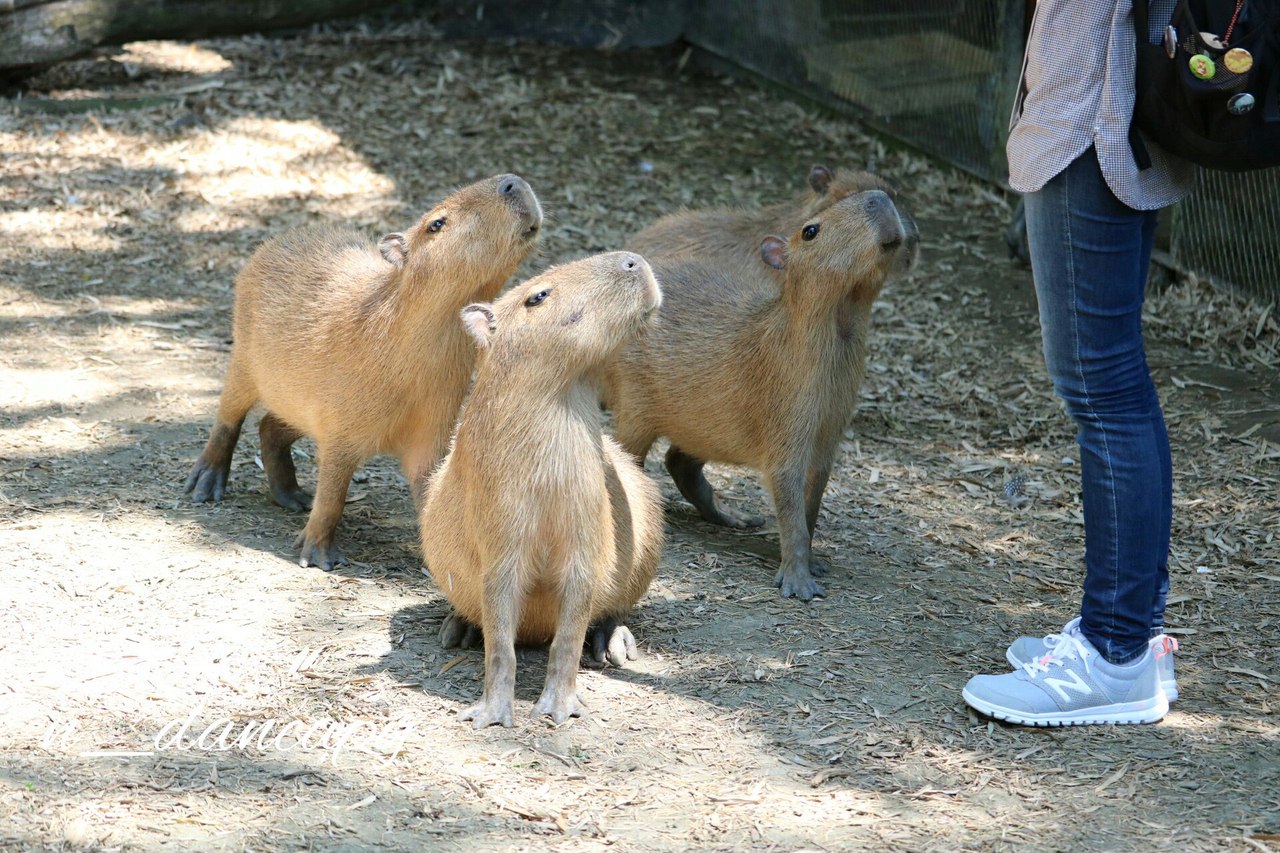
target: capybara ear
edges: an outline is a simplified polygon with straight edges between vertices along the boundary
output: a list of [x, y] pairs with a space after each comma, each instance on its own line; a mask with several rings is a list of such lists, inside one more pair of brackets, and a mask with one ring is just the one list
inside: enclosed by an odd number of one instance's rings
[[471, 304], [462, 309], [461, 317], [467, 330], [472, 336], [480, 348], [487, 348], [497, 327], [495, 315], [490, 304]]
[[769, 235], [763, 238], [761, 245], [761, 257], [764, 262], [775, 269], [781, 270], [785, 269], [787, 258], [787, 240], [775, 235]]
[[811, 170], [808, 179], [810, 187], [819, 194], [825, 194], [834, 179], [834, 174], [830, 169], [822, 165], [814, 165]]
[[398, 268], [403, 267], [407, 253], [407, 241], [404, 233], [395, 232], [385, 235], [378, 245], [381, 254], [389, 263]]

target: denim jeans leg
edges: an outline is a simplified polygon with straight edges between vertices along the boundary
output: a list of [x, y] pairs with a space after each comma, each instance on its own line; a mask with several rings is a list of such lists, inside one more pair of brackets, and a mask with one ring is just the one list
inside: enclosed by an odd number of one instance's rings
[[1153, 629], [1163, 621], [1171, 508], [1171, 460], [1164, 419], [1146, 361], [1142, 337], [1141, 314], [1157, 212], [1132, 210], [1117, 199], [1106, 185], [1092, 147], [1040, 190], [1025, 197], [1028, 238], [1038, 301], [1046, 365], [1056, 390], [1077, 425], [1084, 510], [1086, 573], [1081, 611], [1081, 631], [1109, 662], [1121, 664], [1142, 655]]

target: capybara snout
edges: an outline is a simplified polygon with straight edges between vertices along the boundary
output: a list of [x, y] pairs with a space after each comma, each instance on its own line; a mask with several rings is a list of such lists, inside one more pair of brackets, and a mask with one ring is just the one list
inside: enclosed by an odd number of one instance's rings
[[541, 226], [543, 215], [539, 202], [528, 183], [518, 175], [509, 174], [496, 177], [498, 195], [503, 197], [516, 213], [524, 218], [526, 235], [536, 233]]

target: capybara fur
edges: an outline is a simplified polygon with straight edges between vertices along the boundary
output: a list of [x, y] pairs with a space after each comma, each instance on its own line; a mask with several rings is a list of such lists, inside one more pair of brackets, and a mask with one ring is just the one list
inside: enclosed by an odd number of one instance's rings
[[[538, 201], [525, 180], [504, 174], [469, 185], [441, 201], [387, 248], [387, 237], [381, 251], [363, 234], [335, 226], [290, 231], [265, 243], [252, 256], [236, 281], [233, 347], [213, 433], [185, 483], [196, 503], [223, 498], [234, 448], [245, 416], [258, 401], [267, 409], [260, 422], [261, 456], [272, 496], [283, 507], [311, 513], [296, 543], [300, 564], [331, 568], [344, 559], [333, 541], [351, 478], [360, 464], [377, 453], [396, 454], [416, 496], [426, 475], [441, 460], [475, 363], [475, 347], [456, 321], [462, 306], [493, 297], [535, 246], [543, 217]], [[315, 501], [298, 487], [290, 447], [301, 436], [311, 436], [317, 444], [318, 468]]]
[[640, 329], [661, 302], [661, 292], [646, 261], [635, 253], [615, 251], [556, 267], [516, 287], [492, 305], [472, 305], [463, 310], [463, 321], [484, 351], [449, 454], [431, 478], [420, 517], [423, 552], [430, 573], [461, 618], [481, 626], [485, 652], [484, 697], [461, 715], [479, 728], [492, 724], [512, 725], [516, 643], [551, 643], [545, 687], [533, 713], [550, 715], [557, 723], [583, 712], [576, 693], [576, 674], [589, 622], [616, 623], [645, 592], [655, 573], [663, 538], [660, 494], [636, 462], [602, 431], [603, 418], [598, 401], [598, 370], [617, 348]]
[[758, 468], [772, 496], [781, 540], [781, 566], [774, 581], [784, 595], [808, 599], [825, 594], [814, 578], [826, 569], [811, 553], [812, 534], [835, 453], [853, 413], [864, 376], [871, 306], [888, 277], [909, 271], [917, 254], [918, 232], [910, 217], [899, 211], [887, 193], [875, 188], [850, 194], [800, 223], [787, 239], [772, 234], [757, 239], [756, 262], [783, 273], [779, 286], [744, 281], [741, 273], [696, 259], [683, 245], [671, 256], [656, 254], [650, 260], [665, 293], [664, 304], [652, 323], [614, 357], [605, 373], [604, 394], [620, 444], [642, 460], [657, 437], [671, 440], [665, 463], [680, 491], [709, 521], [740, 527], [759, 526], [765, 519], [737, 514], [720, 504], [702, 472], [705, 462], [716, 461]]
[[761, 261], [760, 241], [767, 234], [791, 235], [832, 205], [851, 195], [879, 189], [894, 197], [895, 189], [881, 177], [867, 172], [815, 165], [807, 176], [807, 189], [788, 200], [758, 208], [716, 208], [680, 211], [660, 218], [629, 239], [626, 248], [639, 252], [649, 260], [678, 258], [702, 262], [715, 268], [733, 280], [740, 287], [759, 285], [768, 292], [780, 286], [786, 275]]

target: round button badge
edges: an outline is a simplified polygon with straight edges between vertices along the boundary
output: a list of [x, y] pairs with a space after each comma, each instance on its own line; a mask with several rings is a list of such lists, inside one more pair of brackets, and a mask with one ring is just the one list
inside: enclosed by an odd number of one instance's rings
[[1255, 99], [1253, 95], [1247, 92], [1243, 92], [1234, 95], [1227, 101], [1227, 108], [1230, 113], [1234, 115], [1242, 115], [1250, 111], [1255, 106]]
[[1203, 80], [1210, 80], [1215, 76], [1216, 68], [1214, 61], [1208, 56], [1204, 54], [1197, 54], [1190, 57], [1188, 61], [1188, 66], [1192, 74], [1197, 78]]
[[1238, 74], [1243, 74], [1247, 72], [1252, 68], [1253, 62], [1253, 58], [1250, 52], [1243, 48], [1232, 48], [1226, 52], [1222, 59], [1224, 66], [1233, 73]]

